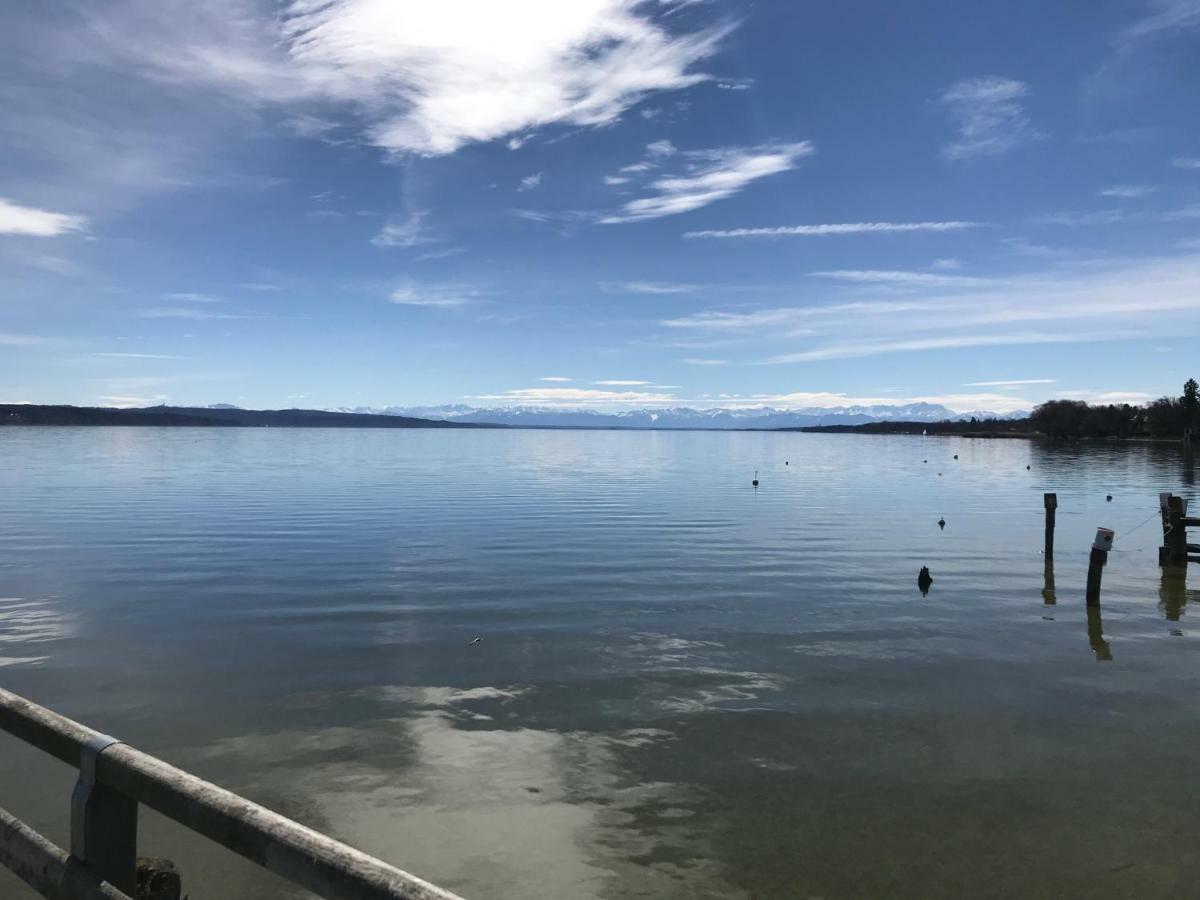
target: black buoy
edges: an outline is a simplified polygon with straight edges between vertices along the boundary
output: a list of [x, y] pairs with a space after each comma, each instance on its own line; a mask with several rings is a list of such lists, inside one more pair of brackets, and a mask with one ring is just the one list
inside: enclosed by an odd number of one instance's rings
[[759, 486], [759, 481], [757, 475], [757, 471], [755, 471], [754, 477], [752, 481], [752, 486], [756, 488]]
[[922, 462], [927, 464], [928, 460], [926, 459], [925, 458]]
[[938, 523], [937, 523], [940, 529], [944, 529], [946, 522], [943, 517], [939, 519]]
[[1113, 498], [1112, 495], [1106, 495], [1106, 501], [1111, 502]]
[[957, 454], [956, 453], [953, 457], [953, 459], [957, 460], [959, 458]]
[[923, 566], [919, 571], [917, 582], [923, 596], [927, 594], [932, 583], [932, 577], [927, 566]]
[[788, 466], [789, 464], [789, 462], [785, 460], [785, 466]]
[[1026, 467], [1027, 470], [1030, 470], [1032, 466], [1028, 465]]

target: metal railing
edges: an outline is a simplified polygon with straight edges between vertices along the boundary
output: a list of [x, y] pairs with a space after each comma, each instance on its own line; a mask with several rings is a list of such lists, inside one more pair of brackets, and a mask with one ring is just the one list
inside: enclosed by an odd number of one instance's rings
[[454, 894], [267, 809], [10, 692], [0, 689], [0, 729], [80, 770], [71, 805], [71, 846], [69, 855], [0, 808], [0, 861], [46, 898], [128, 900], [136, 891], [137, 804], [141, 803], [274, 873], [320, 896], [348, 900], [460, 900]]

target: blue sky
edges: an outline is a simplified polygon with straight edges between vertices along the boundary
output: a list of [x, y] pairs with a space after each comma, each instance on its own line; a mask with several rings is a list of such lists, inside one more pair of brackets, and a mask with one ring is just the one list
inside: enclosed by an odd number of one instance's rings
[[609, 409], [663, 405], [804, 407], [930, 399], [958, 410], [1023, 408], [1051, 396], [1138, 400], [1173, 392], [1200, 364], [1200, 0], [1042, 0], [813, 3], [794, 0], [293, 0], [116, 0], [103, 4], [50, 0], [0, 9], [0, 401], [112, 404], [233, 402], [250, 407], [532, 403]]

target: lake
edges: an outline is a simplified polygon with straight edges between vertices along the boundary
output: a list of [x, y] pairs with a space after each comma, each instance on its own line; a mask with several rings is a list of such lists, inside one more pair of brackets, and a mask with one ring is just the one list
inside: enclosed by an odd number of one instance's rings
[[[1159, 491], [1197, 498], [1195, 461], [1171, 444], [1044, 446], [1026, 441], [776, 433], [559, 431], [0, 428], [0, 684], [464, 895], [476, 898], [1166, 898], [1192, 895], [1200, 876], [1194, 833], [1200, 745], [1200, 630], [1193, 626], [1200, 572], [1165, 581], [1157, 564]], [[292, 887], [143, 809], [141, 852], [174, 859], [191, 899], [301, 896]], [[65, 847], [72, 770], [0, 734], [0, 803]], [[1088, 552], [1097, 525], [1116, 529], [1098, 616], [1083, 605]], [[1043, 491], [1059, 494], [1052, 605], [1042, 553]], [[2, 874], [0, 896], [32, 896]], [[922, 564], [935, 578], [927, 597], [915, 585]]]

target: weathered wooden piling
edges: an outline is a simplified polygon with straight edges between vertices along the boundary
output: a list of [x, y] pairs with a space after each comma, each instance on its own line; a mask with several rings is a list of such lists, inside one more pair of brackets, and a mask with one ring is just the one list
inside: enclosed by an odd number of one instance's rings
[[1042, 594], [1045, 605], [1056, 605], [1056, 598], [1054, 564], [1052, 559], [1048, 554], [1044, 561], [1044, 585]]
[[1044, 554], [1047, 560], [1052, 559], [1054, 546], [1054, 533], [1056, 517], [1057, 499], [1056, 493], [1044, 493], [1045, 522], [1045, 535]]
[[1105, 640], [1103, 633], [1103, 625], [1099, 604], [1087, 607], [1087, 629], [1090, 646], [1094, 652], [1097, 660], [1102, 661], [1111, 661], [1113, 657], [1109, 642]]
[[1108, 558], [1108, 551], [1112, 545], [1114, 537], [1114, 531], [1103, 527], [1098, 529], [1090, 554], [1086, 591], [1086, 602], [1089, 607], [1098, 607], [1100, 603], [1100, 595], [1103, 570]]
[[1186, 567], [1188, 560], [1188, 549], [1185, 519], [1185, 501], [1180, 496], [1168, 495], [1164, 512], [1164, 529], [1163, 546], [1160, 552], [1160, 565], [1175, 567]]

